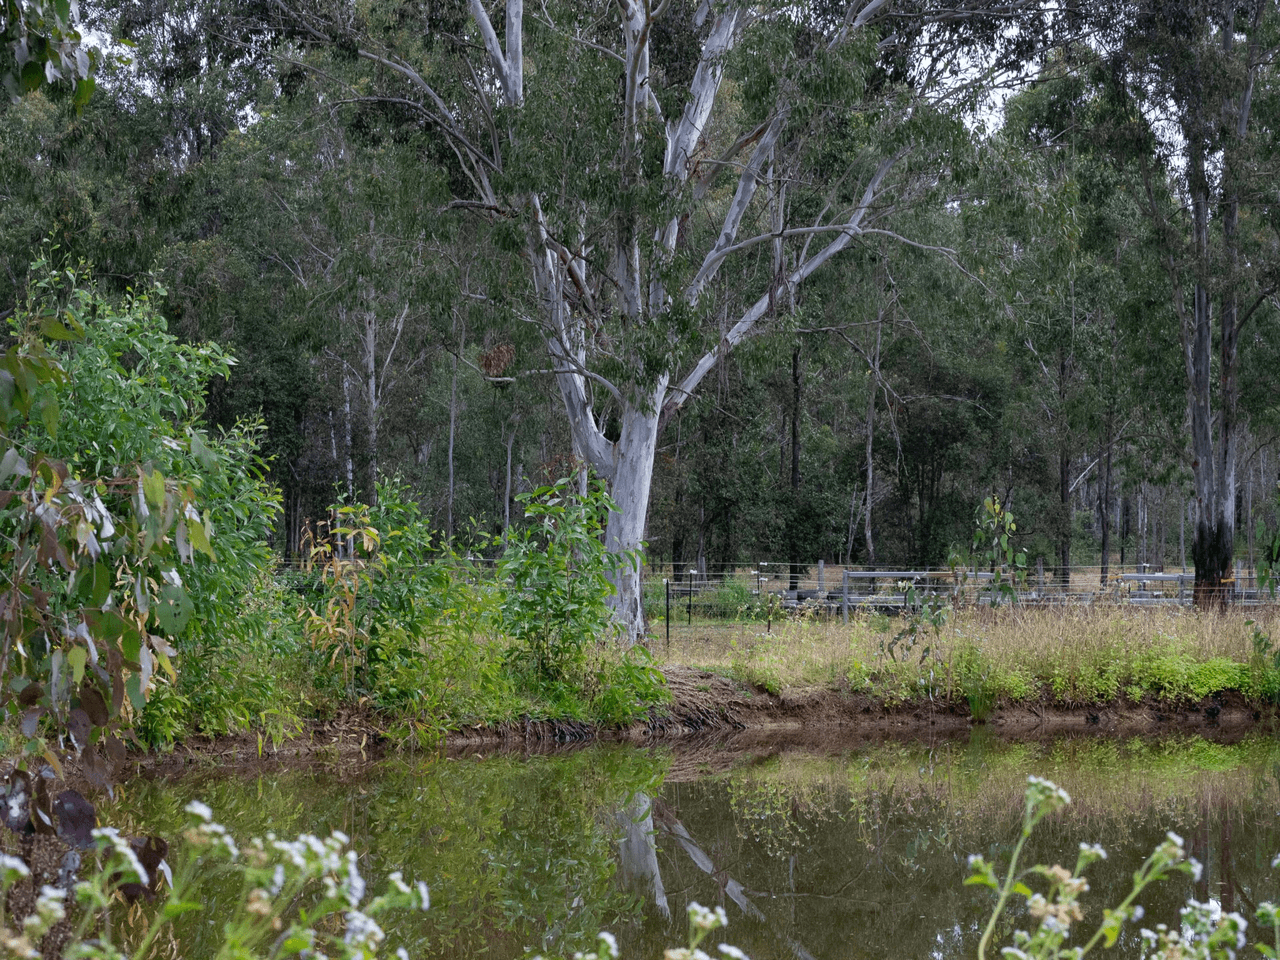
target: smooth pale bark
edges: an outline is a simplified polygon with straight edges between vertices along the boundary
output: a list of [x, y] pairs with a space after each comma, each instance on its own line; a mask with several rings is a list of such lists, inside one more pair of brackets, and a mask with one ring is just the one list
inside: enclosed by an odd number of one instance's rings
[[[475, 206], [526, 211], [528, 227], [525, 250], [538, 308], [531, 320], [542, 328], [577, 455], [609, 483], [617, 508], [609, 517], [605, 536], [608, 549], [622, 558], [615, 576], [614, 610], [626, 644], [643, 635], [644, 619], [640, 598], [640, 563], [657, 442], [662, 427], [693, 395], [706, 375], [772, 311], [778, 291], [789, 292], [847, 248], [860, 234], [889, 173], [905, 151], [884, 159], [867, 181], [858, 203], [825, 212], [821, 221], [796, 228], [781, 219], [785, 193], [777, 191], [773, 207], [779, 218], [769, 233], [743, 239], [742, 231], [776, 154], [792, 106], [784, 94], [760, 128], [747, 132], [727, 155], [714, 162], [705, 156], [707, 129], [723, 82], [726, 60], [751, 18], [745, 4], [701, 5], [694, 24], [707, 32], [680, 116], [665, 118], [650, 84], [650, 36], [655, 17], [667, 6], [620, 0], [622, 104], [619, 185], [625, 192], [641, 181], [647, 138], [661, 138], [664, 182], [679, 211], [660, 223], [648, 222], [634, 210], [612, 212], [600, 234], [600, 249], [606, 251], [607, 284], [592, 276], [583, 250], [588, 224], [552, 226], [544, 212], [541, 193], [500, 198], [486, 172], [501, 163], [496, 150], [488, 155], [457, 130], [453, 114], [409, 63], [361, 51], [420, 86], [445, 135], [450, 136], [478, 193]], [[647, 371], [631, 381], [614, 383], [592, 370], [594, 341], [605, 324], [614, 325], [625, 360], [627, 331], [661, 321], [677, 298], [692, 310], [731, 256], [793, 235], [805, 239], [803, 250], [736, 318], [717, 343], [686, 370]], [[506, 32], [501, 43], [481, 0], [470, 0], [469, 10], [479, 30], [497, 88], [507, 106], [521, 107], [528, 95], [522, 68], [522, 0], [505, 0]], [[698, 268], [680, 290], [667, 290], [663, 267], [672, 261], [690, 205], [706, 196], [719, 172], [738, 178], [709, 249], [692, 257]], [[885, 5], [875, 0], [858, 9], [829, 41], [832, 48], [845, 43]], [[605, 437], [599, 425], [602, 399], [618, 414], [622, 430], [616, 441]]]
[[876, 396], [880, 385], [880, 357], [882, 341], [883, 311], [877, 317], [875, 343], [870, 365], [871, 381], [868, 394], [866, 421], [865, 464], [865, 501], [863, 513], [864, 533], [864, 542], [867, 553], [867, 564], [872, 567], [876, 562], [871, 520], [872, 498], [874, 478], [874, 466], [873, 451]]
[[653, 802], [647, 794], [638, 791], [617, 813], [617, 823], [622, 836], [619, 842], [619, 874], [624, 884], [632, 886], [652, 901], [662, 917], [669, 919], [671, 914], [657, 857], [653, 816]]

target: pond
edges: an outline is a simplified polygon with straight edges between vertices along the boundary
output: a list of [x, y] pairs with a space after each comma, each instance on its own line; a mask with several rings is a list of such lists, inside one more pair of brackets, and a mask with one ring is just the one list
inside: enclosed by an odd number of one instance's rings
[[[1074, 865], [1079, 842], [1101, 843], [1111, 856], [1090, 869], [1085, 929], [1125, 895], [1134, 870], [1169, 829], [1179, 832], [1206, 869], [1199, 883], [1181, 874], [1144, 894], [1145, 924], [1177, 923], [1177, 909], [1190, 895], [1251, 916], [1258, 900], [1280, 898], [1280, 872], [1270, 865], [1280, 846], [1280, 740], [1260, 734], [1229, 744], [1191, 738], [1117, 741], [1099, 737], [1004, 743], [979, 727], [967, 739], [840, 749], [839, 744], [762, 746], [729, 754], [713, 746], [645, 749], [604, 745], [550, 756], [388, 760], [377, 765], [278, 772], [240, 779], [209, 776], [127, 784], [103, 819], [128, 828], [177, 835], [188, 800], [203, 799], [237, 836], [343, 831], [355, 839], [366, 878], [397, 871], [431, 885], [432, 909], [389, 926], [389, 953], [402, 944], [412, 957], [519, 957], [535, 951], [557, 956], [591, 948], [597, 930], [614, 931], [627, 958], [656, 958], [685, 939], [688, 903], [726, 906], [730, 928], [714, 935], [762, 958], [972, 958], [993, 897], [989, 891], [962, 885], [971, 852], [1004, 864], [1018, 832], [1027, 775], [1047, 776], [1071, 792], [1073, 804], [1040, 826], [1023, 862]], [[202, 891], [209, 910], [183, 917], [177, 955], [202, 956], [219, 923], [216, 912], [240, 891], [211, 876]], [[1127, 930], [1117, 953], [1137, 956], [1137, 930]]]

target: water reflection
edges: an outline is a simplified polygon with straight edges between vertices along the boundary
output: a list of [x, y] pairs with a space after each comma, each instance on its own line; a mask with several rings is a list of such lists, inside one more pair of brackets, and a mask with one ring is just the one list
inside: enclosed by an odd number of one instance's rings
[[[1003, 743], [981, 735], [964, 743], [892, 745], [850, 753], [798, 749], [754, 751], [727, 769], [684, 753], [600, 747], [563, 756], [389, 763], [347, 782], [332, 770], [282, 773], [245, 780], [202, 778], [131, 785], [113, 815], [173, 836], [186, 801], [201, 797], [239, 834], [347, 831], [365, 851], [361, 871], [372, 877], [397, 869], [431, 884], [433, 910], [387, 932], [414, 957], [513, 957], [589, 949], [598, 929], [615, 931], [628, 958], [654, 958], [684, 938], [684, 911], [690, 901], [725, 905], [732, 923], [725, 937], [759, 960], [770, 957], [972, 957], [991, 901], [982, 891], [961, 885], [970, 852], [1004, 862], [1019, 827], [1024, 780], [1031, 772], [1052, 778], [1072, 792], [1072, 807], [1043, 824], [1027, 850], [1028, 862], [1073, 864], [1080, 841], [1103, 843], [1111, 857], [1091, 869], [1085, 926], [1091, 933], [1105, 906], [1121, 899], [1137, 866], [1169, 829], [1179, 832], [1206, 868], [1199, 884], [1181, 876], [1143, 895], [1148, 922], [1176, 923], [1178, 907], [1191, 895], [1251, 915], [1258, 900], [1280, 897], [1280, 881], [1270, 863], [1280, 848], [1280, 744], [1265, 736], [1227, 745], [1195, 739], [1152, 741], [1063, 740], [1045, 743]], [[207, 914], [178, 930], [183, 955], [200, 956], [216, 925]], [[240, 894], [209, 877], [205, 900], [215, 907]], [[1137, 956], [1135, 929], [1122, 939], [1120, 955]]]

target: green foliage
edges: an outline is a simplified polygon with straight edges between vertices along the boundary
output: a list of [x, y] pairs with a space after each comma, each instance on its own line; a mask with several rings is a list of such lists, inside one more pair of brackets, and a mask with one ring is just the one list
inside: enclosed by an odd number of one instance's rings
[[1047, 682], [1055, 701], [1069, 705], [1111, 702], [1119, 697], [1126, 670], [1125, 659], [1119, 650], [1106, 648], [1096, 656], [1075, 661], [1068, 666], [1057, 664]]
[[952, 570], [963, 565], [967, 574], [968, 568], [989, 570], [993, 575], [989, 589], [990, 604], [995, 607], [1004, 599], [1016, 603], [1018, 589], [1025, 584], [1027, 572], [1027, 556], [1025, 548], [1015, 550], [1013, 536], [1017, 529], [1013, 515], [1003, 507], [997, 496], [987, 496], [977, 511], [970, 550], [966, 554], [953, 549], [951, 559]]
[[74, 102], [77, 108], [86, 104], [94, 89], [93, 72], [102, 55], [96, 48], [84, 42], [75, 19], [79, 16], [78, 6], [69, 0], [4, 0], [0, 5], [0, 81], [9, 97], [16, 98], [22, 94], [59, 81], [74, 81]]
[[978, 643], [968, 642], [962, 644], [953, 655], [951, 666], [956, 687], [969, 706], [971, 716], [978, 721], [985, 721], [999, 702], [1023, 702], [1033, 697], [1038, 688], [1028, 673], [990, 662]]
[[[533, 528], [511, 533], [495, 570], [433, 537], [431, 524], [400, 481], [379, 483], [376, 505], [348, 504], [333, 508], [342, 523], [312, 549], [319, 573], [319, 595], [305, 613], [306, 640], [316, 664], [310, 680], [319, 699], [331, 705], [366, 699], [387, 717], [402, 739], [425, 746], [437, 744], [446, 730], [463, 723], [499, 722], [517, 717], [592, 719], [612, 726], [633, 722], [666, 698], [664, 680], [642, 647], [619, 655], [608, 641], [614, 629], [607, 601], [613, 589], [607, 575], [616, 563], [599, 538], [611, 502], [597, 481], [582, 498], [567, 480], [526, 497]], [[482, 538], [477, 547], [496, 546], [499, 541]], [[350, 545], [355, 557], [338, 555]]]
[[577, 491], [573, 479], [565, 478], [520, 497], [531, 525], [510, 535], [497, 571], [506, 588], [502, 621], [504, 630], [515, 642], [511, 663], [536, 688], [581, 684], [590, 646], [609, 640], [615, 629], [607, 599], [615, 593], [610, 575], [631, 559], [607, 551], [601, 538], [609, 510], [616, 509], [602, 480], [592, 477], [584, 494]]
[[[321, 693], [342, 702], [366, 697], [396, 718], [419, 740], [437, 740], [448, 722], [491, 719], [509, 708], [510, 689], [495, 642], [501, 612], [496, 587], [472, 562], [447, 546], [436, 546], [429, 523], [400, 481], [379, 483], [377, 505], [349, 504], [333, 508], [340, 521], [331, 538], [313, 548], [313, 558], [319, 562], [320, 603], [307, 609], [305, 634], [320, 667], [313, 679]], [[357, 548], [355, 559], [338, 555], [343, 544]]]
[[[222, 875], [236, 892], [230, 916], [220, 917], [218, 942], [203, 956], [223, 960], [269, 955], [292, 956], [319, 953], [344, 960], [369, 960], [379, 952], [387, 935], [377, 922], [400, 911], [429, 909], [430, 895], [424, 882], [410, 887], [397, 872], [389, 876], [383, 893], [366, 897], [367, 883], [358, 870], [359, 859], [346, 836], [337, 832], [323, 840], [306, 834], [293, 841], [276, 840], [274, 833], [239, 844], [202, 802], [187, 805], [189, 825], [175, 870], [160, 866], [167, 845], [151, 837], [141, 850], [113, 829], [95, 830], [81, 880], [68, 889], [45, 885], [33, 899], [8, 898], [9, 890], [31, 886], [31, 869], [10, 855], [0, 860], [0, 898], [7, 904], [34, 902], [30, 916], [13, 916], [6, 907], [6, 953], [30, 958], [72, 956], [89, 960], [118, 960], [126, 956], [147, 957], [156, 943], [172, 937], [182, 918], [205, 910], [198, 888], [210, 875]], [[172, 874], [161, 903], [141, 909], [136, 924], [111, 922], [123, 894], [132, 902], [159, 889], [157, 870]]]
[[[0, 482], [9, 485], [0, 502], [0, 524], [7, 546], [0, 556], [14, 599], [4, 610], [3, 700], [11, 717], [20, 717], [27, 750], [58, 764], [39, 732], [44, 717], [59, 731], [69, 730], [91, 780], [104, 785], [124, 753], [119, 735], [139, 717], [155, 684], [177, 679], [173, 659], [187, 637], [228, 625], [221, 614], [240, 602], [239, 593], [268, 557], [259, 542], [276, 509], [275, 496], [261, 482], [252, 429], [209, 439], [197, 425], [208, 379], [226, 375], [231, 361], [214, 346], [186, 347], [167, 334], [148, 293], [116, 302], [99, 295], [81, 270], [56, 271], [44, 259], [33, 266], [29, 298], [10, 320], [11, 343], [0, 364], [0, 423], [6, 451], [0, 463]], [[218, 559], [211, 541], [226, 532], [229, 554]], [[168, 715], [154, 730], [170, 731]]]
[[646, 717], [653, 708], [670, 701], [665, 679], [648, 650], [639, 644], [619, 654], [614, 648], [605, 649], [593, 671], [590, 707], [593, 718], [606, 726], [623, 727]]
[[[927, 633], [931, 634], [935, 643], [941, 630], [945, 626], [950, 608], [948, 600], [935, 594], [918, 593], [915, 582], [901, 584], [904, 589], [905, 608], [903, 627], [890, 639], [881, 641], [880, 654], [894, 660], [900, 656], [905, 661], [921, 643]], [[919, 651], [919, 661], [922, 665], [930, 655], [932, 647], [926, 643]]]
[[1252, 628], [1251, 642], [1253, 651], [1250, 663], [1250, 692], [1266, 702], [1280, 703], [1280, 651], [1270, 636], [1262, 630], [1256, 622], [1247, 621]]

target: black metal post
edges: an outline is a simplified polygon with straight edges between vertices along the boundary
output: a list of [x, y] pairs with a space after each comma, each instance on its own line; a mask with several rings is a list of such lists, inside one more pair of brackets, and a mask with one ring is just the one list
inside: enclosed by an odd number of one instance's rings
[[670, 635], [671, 605], [671, 587], [669, 579], [664, 578], [665, 595], [666, 609], [665, 613], [666, 635], [666, 647], [668, 656], [670, 652]]
[[693, 585], [693, 577], [691, 573], [688, 578], [688, 625], [691, 626], [692, 618], [692, 607]]

